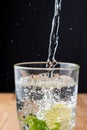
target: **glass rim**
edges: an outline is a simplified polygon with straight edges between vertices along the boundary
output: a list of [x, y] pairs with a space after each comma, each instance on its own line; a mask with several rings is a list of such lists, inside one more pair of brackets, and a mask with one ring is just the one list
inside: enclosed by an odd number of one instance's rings
[[20, 69], [31, 70], [76, 70], [80, 68], [81, 67], [77, 64], [68, 62], [57, 62], [57, 64], [62, 65], [71, 65], [68, 67], [60, 67], [54, 68], [56, 67], [52, 68], [40, 67], [34, 67], [30, 66], [32, 67], [24, 66], [22, 65], [36, 65], [34, 64], [38, 65], [43, 64], [47, 64], [47, 62], [41, 61], [37, 62], [22, 62], [14, 64], [14, 68]]

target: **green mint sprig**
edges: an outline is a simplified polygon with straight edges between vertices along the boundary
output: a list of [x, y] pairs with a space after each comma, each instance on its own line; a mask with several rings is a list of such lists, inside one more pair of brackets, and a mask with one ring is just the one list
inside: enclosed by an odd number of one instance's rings
[[51, 129], [49, 129], [45, 121], [38, 119], [34, 116], [30, 116], [30, 115], [26, 117], [24, 123], [25, 121], [25, 124], [29, 126], [29, 130], [59, 130], [60, 126], [60, 123], [58, 122], [55, 123], [55, 127]]

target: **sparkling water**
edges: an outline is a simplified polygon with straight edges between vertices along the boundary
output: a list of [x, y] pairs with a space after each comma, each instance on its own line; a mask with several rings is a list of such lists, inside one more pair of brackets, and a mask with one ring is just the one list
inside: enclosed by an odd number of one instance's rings
[[23, 77], [16, 81], [16, 87], [17, 107], [18, 117], [20, 124], [21, 130], [74, 130], [75, 122], [76, 107], [77, 91], [77, 85], [72, 78], [68, 76], [55, 74], [50, 78], [47, 77], [49, 77], [47, 73], [42, 74]]
[[49, 46], [48, 55], [48, 59], [51, 61], [55, 59], [55, 55], [58, 44], [59, 36], [59, 30], [60, 18], [61, 8], [62, 0], [55, 0], [55, 5], [54, 14], [52, 22], [52, 26], [50, 35]]

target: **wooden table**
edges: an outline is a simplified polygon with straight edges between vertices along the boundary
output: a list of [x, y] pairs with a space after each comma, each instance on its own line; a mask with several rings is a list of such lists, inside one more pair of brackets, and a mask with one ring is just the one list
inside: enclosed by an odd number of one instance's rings
[[[17, 120], [16, 105], [15, 94], [11, 93], [1, 93], [0, 96], [0, 130], [19, 130], [18, 120]], [[87, 130], [87, 94], [78, 94], [78, 98], [77, 109], [76, 124], [76, 129], [74, 130]]]

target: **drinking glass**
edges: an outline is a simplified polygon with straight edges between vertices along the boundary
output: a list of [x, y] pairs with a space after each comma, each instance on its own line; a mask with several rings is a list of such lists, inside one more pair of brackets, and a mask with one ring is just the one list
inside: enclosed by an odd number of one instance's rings
[[26, 62], [24, 63], [19, 63], [14, 65], [15, 81], [16, 104], [17, 108], [17, 114], [20, 126], [20, 130], [74, 130], [75, 126], [76, 107], [77, 101], [78, 89], [79, 69], [79, 65], [72, 63], [57, 62], [52, 68], [46, 68], [46, 62]]

